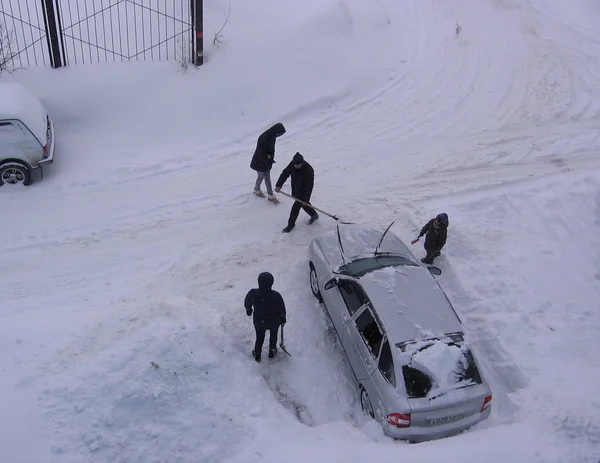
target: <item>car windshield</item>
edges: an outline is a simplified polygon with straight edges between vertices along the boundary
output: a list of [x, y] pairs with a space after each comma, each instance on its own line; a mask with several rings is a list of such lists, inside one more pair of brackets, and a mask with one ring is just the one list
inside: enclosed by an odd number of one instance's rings
[[483, 383], [480, 374], [471, 351], [464, 343], [446, 342], [436, 339], [421, 342], [398, 345], [400, 349], [407, 353], [411, 354], [410, 362], [402, 366], [402, 371], [405, 385], [409, 398], [421, 398], [428, 397], [432, 399], [453, 390], [471, 386]]
[[359, 259], [341, 266], [338, 272], [343, 275], [359, 278], [372, 271], [388, 267], [405, 266], [417, 266], [419, 265], [404, 256], [392, 255], [378, 255]]

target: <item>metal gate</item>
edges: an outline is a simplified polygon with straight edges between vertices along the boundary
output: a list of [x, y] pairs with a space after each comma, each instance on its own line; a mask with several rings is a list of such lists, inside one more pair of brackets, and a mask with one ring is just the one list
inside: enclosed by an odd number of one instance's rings
[[18, 0], [0, 0], [0, 69], [9, 68], [20, 68], [28, 66], [53, 64], [49, 61], [50, 56], [46, 22], [47, 16], [43, 5], [40, 1]]
[[202, 0], [0, 0], [0, 26], [10, 36], [11, 50], [10, 55], [13, 67], [49, 64], [53, 67], [104, 62], [142, 60], [166, 60], [191, 61], [198, 65], [203, 63], [202, 20]]

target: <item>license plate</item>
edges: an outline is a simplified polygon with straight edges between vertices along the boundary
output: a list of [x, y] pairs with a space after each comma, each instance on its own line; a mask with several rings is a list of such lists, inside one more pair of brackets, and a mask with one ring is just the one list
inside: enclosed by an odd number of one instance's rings
[[460, 420], [465, 417], [465, 413], [460, 413], [462, 414], [459, 414], [448, 416], [438, 418], [434, 419], [429, 419], [428, 422], [429, 425], [438, 425], [445, 424]]

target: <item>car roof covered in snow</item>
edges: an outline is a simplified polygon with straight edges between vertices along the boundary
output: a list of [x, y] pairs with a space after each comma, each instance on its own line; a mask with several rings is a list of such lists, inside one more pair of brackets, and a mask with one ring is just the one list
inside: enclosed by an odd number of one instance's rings
[[[455, 332], [462, 332], [461, 322], [444, 292], [427, 268], [420, 264], [409, 248], [390, 229], [379, 246], [378, 252], [402, 256], [409, 260], [414, 265], [403, 265], [371, 271], [356, 279], [366, 292], [374, 308], [393, 341], [397, 343]], [[385, 230], [378, 230], [368, 226], [357, 226], [340, 227], [340, 238], [335, 230], [326, 233], [314, 239], [335, 272], [342, 264], [361, 258], [372, 256], [383, 235]], [[344, 250], [344, 260], [340, 251], [340, 239]]]
[[0, 120], [13, 119], [19, 120], [25, 124], [42, 145], [46, 145], [47, 111], [39, 100], [27, 89], [19, 83], [0, 83]]
[[422, 266], [401, 266], [399, 267], [389, 267], [370, 272], [358, 279], [359, 284], [363, 287], [390, 337], [394, 344], [417, 339], [462, 331], [461, 323], [452, 306], [442, 289], [427, 269]]

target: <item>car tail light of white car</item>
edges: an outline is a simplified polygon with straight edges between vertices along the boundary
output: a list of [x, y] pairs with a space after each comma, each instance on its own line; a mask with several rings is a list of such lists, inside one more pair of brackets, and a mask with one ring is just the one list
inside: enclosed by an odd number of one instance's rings
[[49, 152], [50, 147], [51, 143], [51, 124], [48, 114], [46, 117], [46, 123], [47, 127], [46, 134], [47, 142], [43, 147], [43, 157], [44, 159], [48, 157], [50, 153]]
[[482, 412], [489, 408], [491, 406], [492, 400], [492, 395], [490, 395], [485, 398], [485, 399], [481, 409], [480, 412]]
[[387, 416], [387, 422], [392, 425], [399, 428], [406, 428], [410, 427], [411, 423], [411, 414], [404, 414], [392, 413]]

